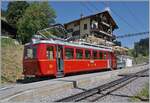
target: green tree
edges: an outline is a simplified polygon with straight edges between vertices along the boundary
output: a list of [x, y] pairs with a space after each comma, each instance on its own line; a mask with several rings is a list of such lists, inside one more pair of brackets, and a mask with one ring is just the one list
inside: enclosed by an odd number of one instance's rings
[[11, 1], [13, 2], [9, 2], [7, 12], [6, 10], [7, 15], [6, 13], [6, 19], [10, 25], [14, 26], [16, 28], [17, 21], [21, 18], [24, 13], [25, 9], [30, 5], [25, 1]]
[[27, 42], [31, 39], [32, 35], [34, 35], [37, 31], [48, 27], [50, 23], [54, 23], [55, 21], [56, 16], [55, 12], [48, 3], [49, 2], [35, 2], [31, 3], [29, 7], [26, 10], [22, 18], [20, 18], [17, 24], [18, 30], [17, 32], [19, 37], [23, 44]]
[[148, 56], [149, 54], [149, 38], [144, 38], [146, 39], [141, 39], [140, 41], [135, 43], [134, 47], [136, 54], [137, 57], [139, 54], [144, 56]]
[[5, 18], [6, 16], [6, 11], [2, 9], [1, 10], [1, 17]]
[[136, 56], [135, 51], [134, 49], [128, 49], [128, 52], [127, 52], [129, 56], [135, 57]]

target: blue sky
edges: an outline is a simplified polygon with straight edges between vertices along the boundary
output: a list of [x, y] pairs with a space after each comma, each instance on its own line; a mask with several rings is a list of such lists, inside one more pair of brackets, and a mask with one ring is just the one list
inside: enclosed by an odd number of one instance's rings
[[[110, 8], [110, 12], [113, 18], [116, 22], [119, 28], [120, 29], [116, 29], [114, 32], [115, 35], [122, 35], [130, 33], [141, 32], [150, 30], [149, 29], [149, 6], [148, 2], [144, 1], [137, 2], [133, 1], [131, 2], [125, 1], [127, 2], [115, 1], [110, 1], [104, 2], [100, 1], [88, 2], [90, 1], [82, 2], [78, 1], [70, 2], [63, 1], [59, 2], [49, 1], [49, 4], [53, 7], [56, 12], [57, 16], [56, 21], [58, 23], [66, 23], [73, 20], [80, 18], [80, 14], [82, 13], [85, 16], [99, 12], [102, 12], [107, 6]], [[134, 46], [134, 42], [138, 41], [142, 38], [148, 37], [148, 33], [147, 35], [132, 37], [129, 38], [117, 39], [121, 41], [122, 45], [127, 47], [131, 48]], [[7, 9], [8, 1], [6, 2], [3, 1], [2, 4], [2, 9]]]

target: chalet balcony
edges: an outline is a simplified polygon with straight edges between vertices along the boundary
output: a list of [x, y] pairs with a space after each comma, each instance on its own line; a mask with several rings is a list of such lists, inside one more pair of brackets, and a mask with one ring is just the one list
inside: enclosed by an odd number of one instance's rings
[[113, 39], [116, 39], [116, 36], [112, 34], [101, 30], [97, 28], [98, 29], [92, 29], [91, 30], [90, 29], [91, 33], [97, 33], [95, 34], [99, 35], [107, 36]]
[[90, 35], [92, 36], [88, 36], [85, 41], [89, 43], [100, 45], [102, 45], [111, 46], [115, 44], [111, 41], [106, 40], [102, 38], [97, 38], [96, 36]]

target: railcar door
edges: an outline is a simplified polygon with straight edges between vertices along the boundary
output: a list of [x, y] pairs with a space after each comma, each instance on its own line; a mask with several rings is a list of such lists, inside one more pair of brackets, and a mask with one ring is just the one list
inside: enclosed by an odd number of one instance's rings
[[57, 56], [56, 54], [57, 58], [57, 77], [63, 77], [64, 66], [63, 55], [63, 46], [58, 45], [57, 48], [57, 54], [56, 52]]
[[112, 64], [112, 56], [110, 52], [108, 52], [108, 64], [110, 69], [112, 70], [113, 69]]

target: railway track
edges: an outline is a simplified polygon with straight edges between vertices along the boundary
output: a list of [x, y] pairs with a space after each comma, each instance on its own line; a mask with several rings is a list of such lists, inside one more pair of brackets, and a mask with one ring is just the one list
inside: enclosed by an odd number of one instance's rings
[[125, 86], [133, 81], [138, 78], [142, 76], [145, 72], [149, 70], [149, 68], [147, 69], [145, 69], [141, 71], [134, 73], [131, 75], [126, 75], [122, 77], [121, 78], [108, 83], [102, 85], [88, 90], [74, 95], [64, 98], [54, 101], [57, 102], [77, 102], [81, 101], [81, 102], [83, 101], [94, 102], [105, 96], [106, 96], [112, 92], [113, 92]]

